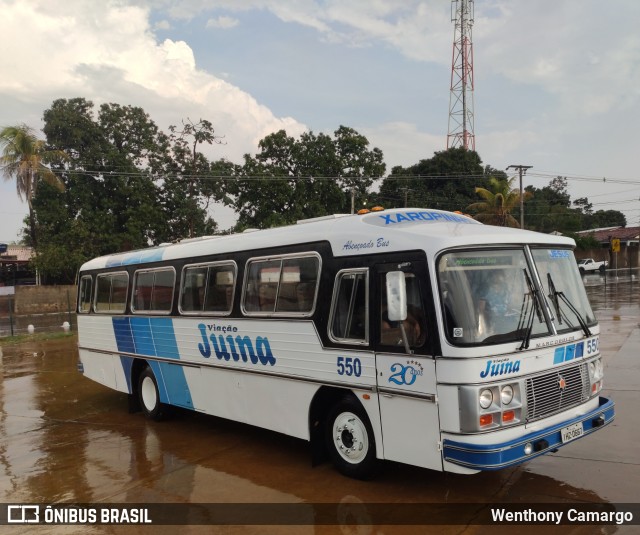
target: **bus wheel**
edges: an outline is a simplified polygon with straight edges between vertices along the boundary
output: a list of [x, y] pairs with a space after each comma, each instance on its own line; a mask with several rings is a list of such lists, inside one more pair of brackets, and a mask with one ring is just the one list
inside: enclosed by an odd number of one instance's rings
[[151, 368], [147, 366], [142, 372], [139, 377], [138, 390], [140, 405], [145, 416], [155, 421], [161, 421], [165, 414], [165, 407], [160, 401], [159, 393], [156, 378]]
[[364, 409], [356, 399], [349, 397], [345, 397], [333, 407], [329, 414], [327, 421], [326, 439], [330, 457], [337, 470], [346, 476], [358, 479], [367, 479], [373, 472], [376, 461], [375, 441], [371, 425]]

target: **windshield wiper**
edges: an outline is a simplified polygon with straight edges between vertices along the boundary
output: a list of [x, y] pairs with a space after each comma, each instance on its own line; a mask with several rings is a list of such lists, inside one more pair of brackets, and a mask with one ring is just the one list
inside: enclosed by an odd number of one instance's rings
[[564, 302], [575, 315], [583, 331], [587, 337], [593, 336], [589, 328], [581, 314], [565, 295], [562, 291], [557, 291], [550, 273], [547, 273], [548, 284], [550, 293], [549, 296], [552, 300], [558, 316], [559, 323], [562, 324], [562, 311], [561, 313], [558, 297]]
[[547, 273], [548, 284], [549, 290], [549, 296], [554, 306], [558, 320], [559, 324], [562, 324], [562, 312], [560, 308], [558, 297], [558, 293], [556, 290], [555, 285], [553, 281], [550, 273]]
[[529, 289], [529, 294], [531, 297], [531, 308], [526, 311], [525, 325], [526, 324], [523, 340], [519, 350], [528, 349], [530, 344], [531, 335], [533, 329], [534, 319], [537, 313], [540, 322], [541, 320], [541, 310], [539, 306], [539, 300], [538, 291], [533, 284], [529, 275], [526, 269], [523, 269], [526, 282]]

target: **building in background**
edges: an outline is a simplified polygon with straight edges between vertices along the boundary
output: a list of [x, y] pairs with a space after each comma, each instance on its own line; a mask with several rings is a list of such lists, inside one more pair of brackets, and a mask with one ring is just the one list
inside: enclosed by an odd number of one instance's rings
[[14, 287], [17, 285], [32, 285], [36, 283], [36, 276], [35, 272], [31, 267], [30, 262], [33, 256], [33, 250], [30, 246], [0, 244], [0, 287]]
[[640, 227], [607, 227], [578, 232], [577, 234], [585, 237], [590, 235], [601, 244], [601, 250], [592, 252], [583, 252], [578, 256], [583, 258], [592, 257], [597, 260], [605, 260], [609, 261], [609, 269], [622, 268], [640, 268]]

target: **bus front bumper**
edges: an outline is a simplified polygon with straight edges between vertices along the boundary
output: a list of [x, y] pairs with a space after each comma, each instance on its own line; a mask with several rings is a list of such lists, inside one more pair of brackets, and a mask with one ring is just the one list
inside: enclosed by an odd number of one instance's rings
[[[614, 401], [601, 396], [599, 400], [599, 406], [591, 412], [507, 442], [491, 444], [474, 444], [444, 439], [443, 444], [443, 456], [445, 461], [473, 470], [497, 470], [524, 462], [554, 450], [576, 439], [590, 434], [611, 423], [615, 419]], [[574, 439], [567, 439], [563, 442], [563, 429], [568, 436], [575, 435]], [[581, 427], [583, 433], [576, 432]]]

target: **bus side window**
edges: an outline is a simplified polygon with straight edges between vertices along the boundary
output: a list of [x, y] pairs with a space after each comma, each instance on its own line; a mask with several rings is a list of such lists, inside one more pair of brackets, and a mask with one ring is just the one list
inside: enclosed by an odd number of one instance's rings
[[173, 268], [156, 268], [158, 269], [140, 270], [136, 271], [134, 275], [133, 292], [134, 298], [132, 304], [132, 309], [134, 313], [148, 312], [161, 313], [167, 314], [171, 312], [175, 280], [175, 272]]
[[330, 325], [330, 337], [339, 342], [360, 344], [368, 343], [368, 292], [367, 288], [368, 270], [345, 270], [337, 273], [334, 289]]
[[231, 312], [235, 284], [236, 272], [235, 264], [225, 264], [221, 265], [210, 266], [207, 279], [206, 299], [204, 301], [204, 312], [215, 312], [227, 314]]
[[264, 283], [259, 286], [258, 294], [259, 308], [258, 306], [259, 311], [268, 312], [273, 312], [275, 305], [277, 289], [277, 283]]
[[188, 314], [203, 313], [209, 315], [227, 315], [231, 313], [236, 279], [236, 263], [226, 261], [224, 262], [214, 262], [205, 264], [187, 265], [183, 270], [180, 304], [180, 312]]
[[91, 307], [92, 291], [92, 276], [83, 276], [80, 281], [79, 302], [78, 313], [88, 313]]
[[313, 308], [316, 288], [316, 282], [302, 282], [297, 284], [296, 289], [297, 302], [298, 310], [301, 312], [311, 312]]
[[315, 253], [301, 253], [295, 256], [288, 255], [274, 259], [253, 259], [248, 261], [243, 300], [243, 311], [249, 315], [254, 314], [268, 314], [276, 316], [296, 316], [309, 315], [313, 313], [320, 270], [320, 257]]
[[128, 283], [128, 273], [124, 272], [116, 272], [112, 273], [106, 273], [97, 275], [96, 280], [96, 294], [94, 304], [94, 311], [100, 313], [124, 313], [126, 308], [126, 303]]
[[183, 312], [188, 312], [201, 311], [205, 288], [205, 284], [207, 272], [207, 267], [189, 267], [185, 268], [183, 273], [181, 301], [180, 305]]

